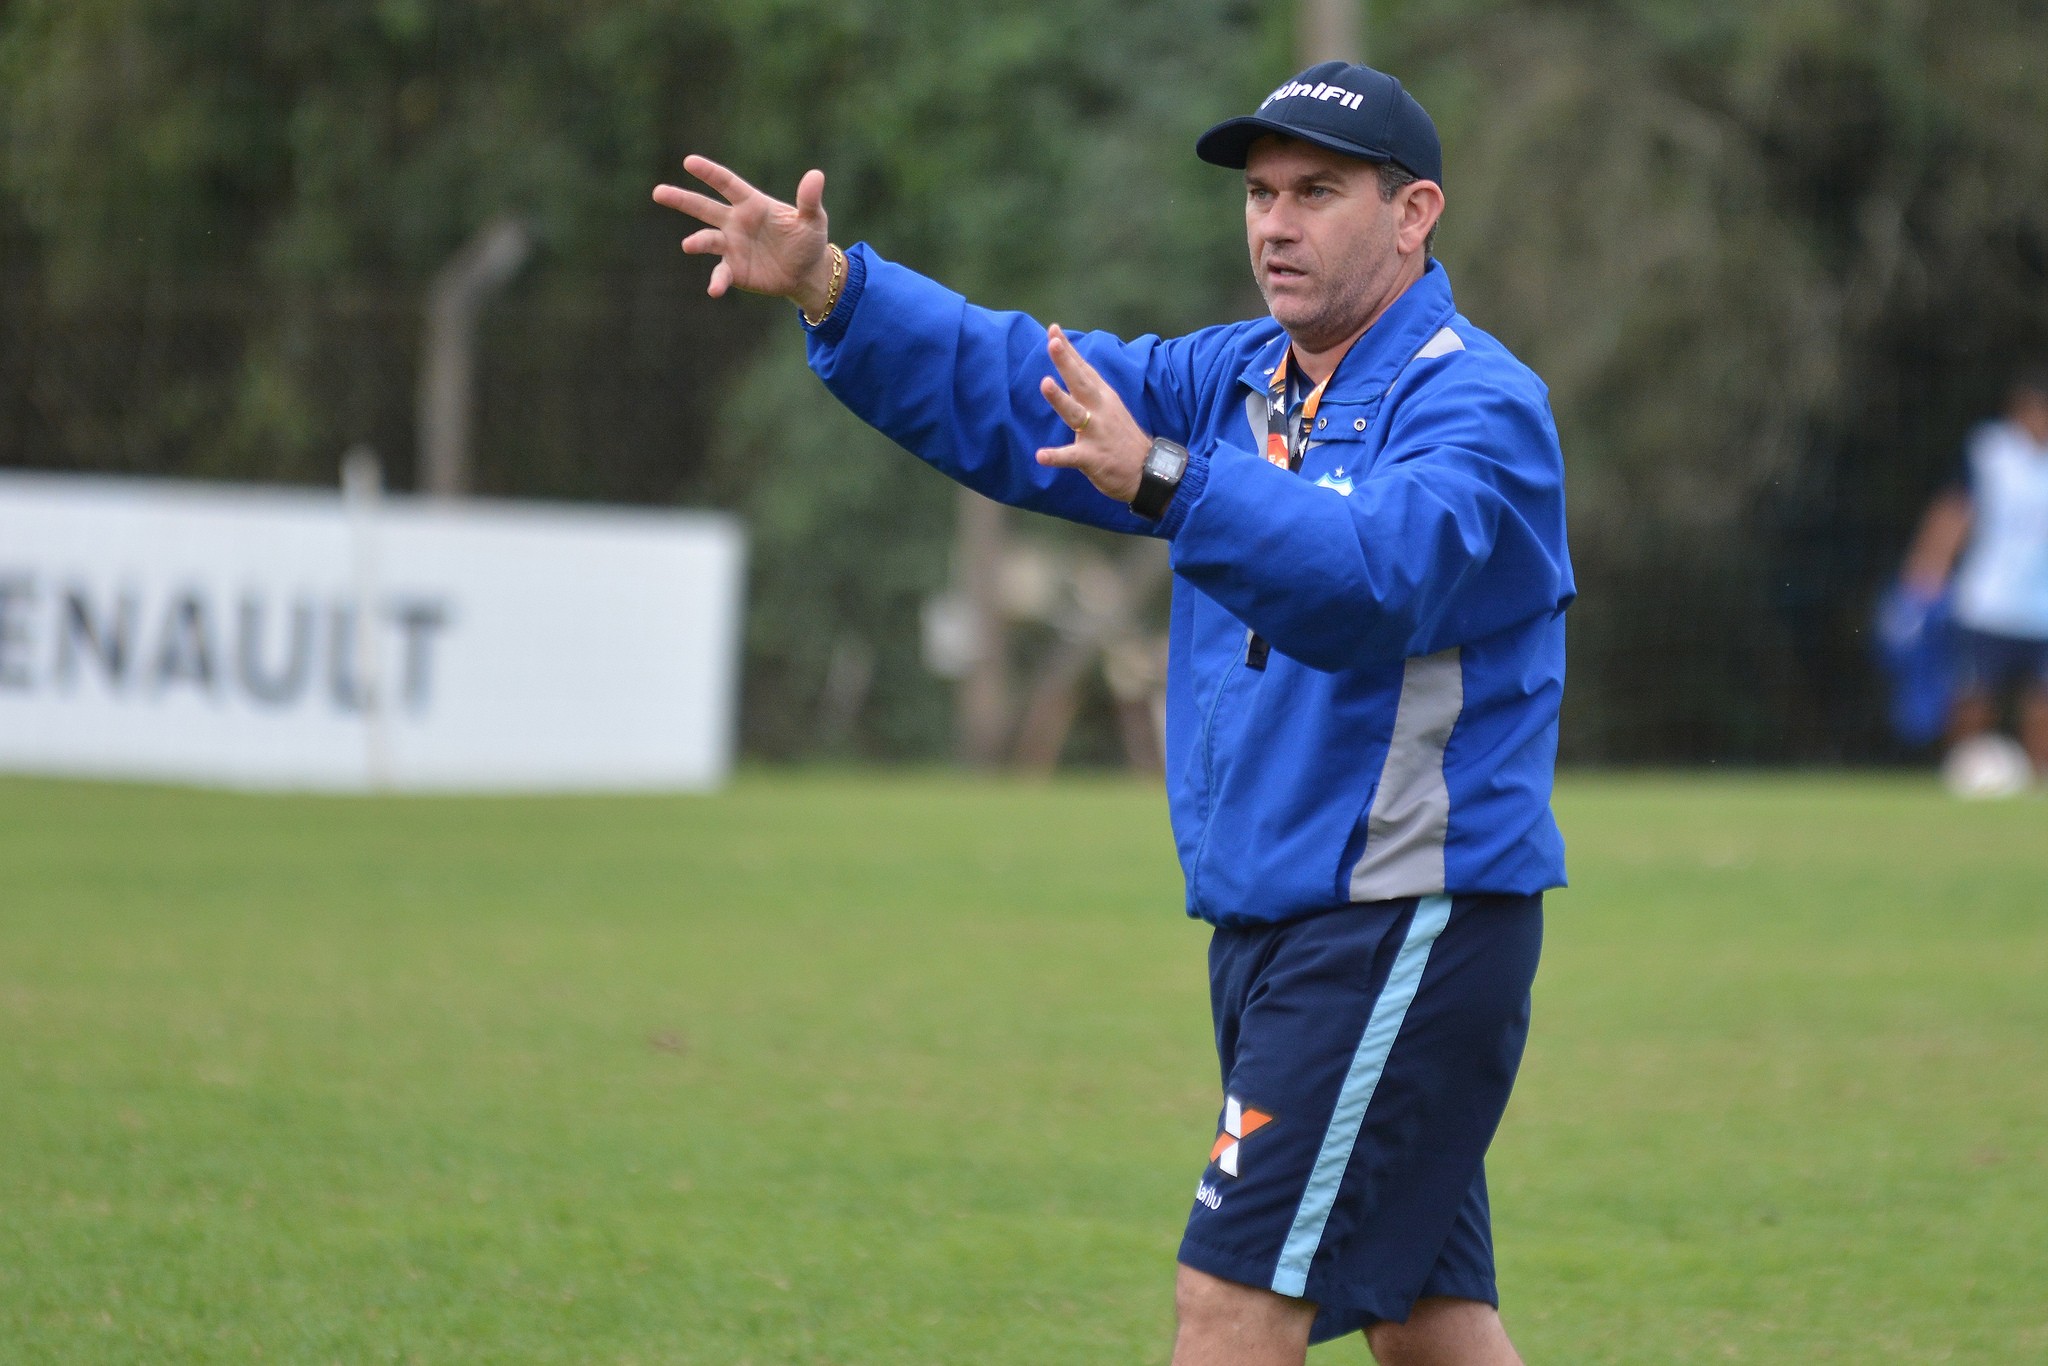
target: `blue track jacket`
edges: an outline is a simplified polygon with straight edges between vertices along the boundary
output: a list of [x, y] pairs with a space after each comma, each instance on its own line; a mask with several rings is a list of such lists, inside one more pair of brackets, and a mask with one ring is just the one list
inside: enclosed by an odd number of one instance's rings
[[[1271, 924], [1358, 902], [1440, 893], [1531, 893], [1564, 883], [1563, 844], [1549, 808], [1564, 667], [1564, 613], [1575, 593], [1567, 549], [1562, 456], [1543, 383], [1500, 344], [1456, 314], [1446, 273], [1434, 262], [1351, 349], [1327, 388], [1300, 473], [1289, 473], [1264, 459], [1267, 381], [1289, 341], [1272, 318], [1212, 327], [1172, 340], [1077, 334], [1073, 343], [1126, 402], [1141, 429], [1186, 445], [1191, 463], [1162, 521], [1141, 520], [1074, 471], [1039, 466], [1034, 451], [1072, 440], [1037, 388], [1051, 369], [1044, 326], [1020, 313], [990, 311], [857, 245], [837, 307], [808, 337], [810, 366], [851, 411], [942, 472], [993, 499], [1091, 525], [1168, 539], [1174, 576], [1167, 697], [1167, 786], [1190, 914], [1220, 926]], [[1263, 671], [1246, 661], [1251, 631], [1273, 647]]]

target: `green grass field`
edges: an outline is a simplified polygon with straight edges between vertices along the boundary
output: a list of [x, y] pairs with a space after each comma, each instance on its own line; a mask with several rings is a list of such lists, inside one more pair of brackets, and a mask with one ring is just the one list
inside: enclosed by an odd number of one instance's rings
[[[925, 777], [751, 776], [720, 798], [461, 801], [271, 799], [22, 780], [0, 787], [0, 1362], [1136, 1363], [1165, 1361], [1171, 1260], [1217, 1109], [1200, 929], [1182, 918], [1160, 792], [1106, 780], [1020, 788]], [[1534, 1363], [2048, 1362], [2048, 803], [1960, 806], [1912, 779], [1578, 779], [1559, 795], [1577, 886], [1553, 896], [1530, 1055], [1490, 1165], [1509, 1325]], [[1312, 1363], [1368, 1359], [1357, 1338], [1315, 1350]]]

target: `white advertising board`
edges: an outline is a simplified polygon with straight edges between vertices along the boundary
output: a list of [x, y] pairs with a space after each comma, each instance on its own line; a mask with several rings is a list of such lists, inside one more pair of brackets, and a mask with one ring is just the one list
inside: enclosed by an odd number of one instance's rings
[[149, 778], [267, 788], [456, 790], [699, 789], [719, 784], [732, 764], [744, 539], [734, 520], [711, 514], [397, 497], [357, 500], [311, 491], [0, 473], [0, 771]]

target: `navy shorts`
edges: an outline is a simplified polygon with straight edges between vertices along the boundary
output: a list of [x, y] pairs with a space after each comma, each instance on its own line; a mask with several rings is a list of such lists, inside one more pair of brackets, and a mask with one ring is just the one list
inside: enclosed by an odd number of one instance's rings
[[2015, 684], [2036, 689], [2048, 688], [2048, 640], [2009, 636], [1958, 627], [1958, 684], [1963, 691], [1996, 695]]
[[1225, 1279], [1312, 1301], [1319, 1307], [1310, 1340], [1325, 1341], [1382, 1320], [1404, 1321], [1418, 1297], [1451, 1296], [1497, 1304], [1483, 1157], [1504, 1111], [1523, 1050], [1542, 931], [1541, 896], [1423, 897], [1349, 906], [1282, 925], [1215, 931], [1210, 950], [1213, 1013], [1226, 1102], [1179, 1252], [1180, 1263]]

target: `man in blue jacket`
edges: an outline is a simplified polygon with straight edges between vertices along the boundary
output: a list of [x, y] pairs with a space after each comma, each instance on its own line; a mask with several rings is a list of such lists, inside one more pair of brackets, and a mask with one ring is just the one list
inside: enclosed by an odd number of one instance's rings
[[1176, 1366], [1300, 1364], [1309, 1343], [1363, 1328], [1380, 1362], [1502, 1366], [1520, 1361], [1499, 1323], [1483, 1162], [1521, 1057], [1541, 933], [1541, 892], [1563, 883], [1563, 845], [1549, 809], [1563, 671], [1563, 613], [1572, 599], [1559, 447], [1542, 382], [1458, 313], [1430, 245], [1443, 205], [1441, 151], [1431, 119], [1391, 76], [1325, 62], [1199, 139], [1198, 156], [1245, 172], [1247, 244], [1271, 316], [1169, 340], [1068, 334], [1017, 314], [988, 311], [862, 247], [830, 244], [816, 169], [785, 205], [700, 156], [684, 165], [725, 199], [662, 185], [655, 200], [703, 221], [683, 249], [719, 257], [708, 286], [788, 297], [802, 311], [813, 370], [858, 415], [952, 478], [1003, 502], [1169, 542], [1175, 575], [1168, 684], [1167, 782], [1190, 914], [1215, 926], [1209, 961], [1224, 1104], [1178, 1257]]

